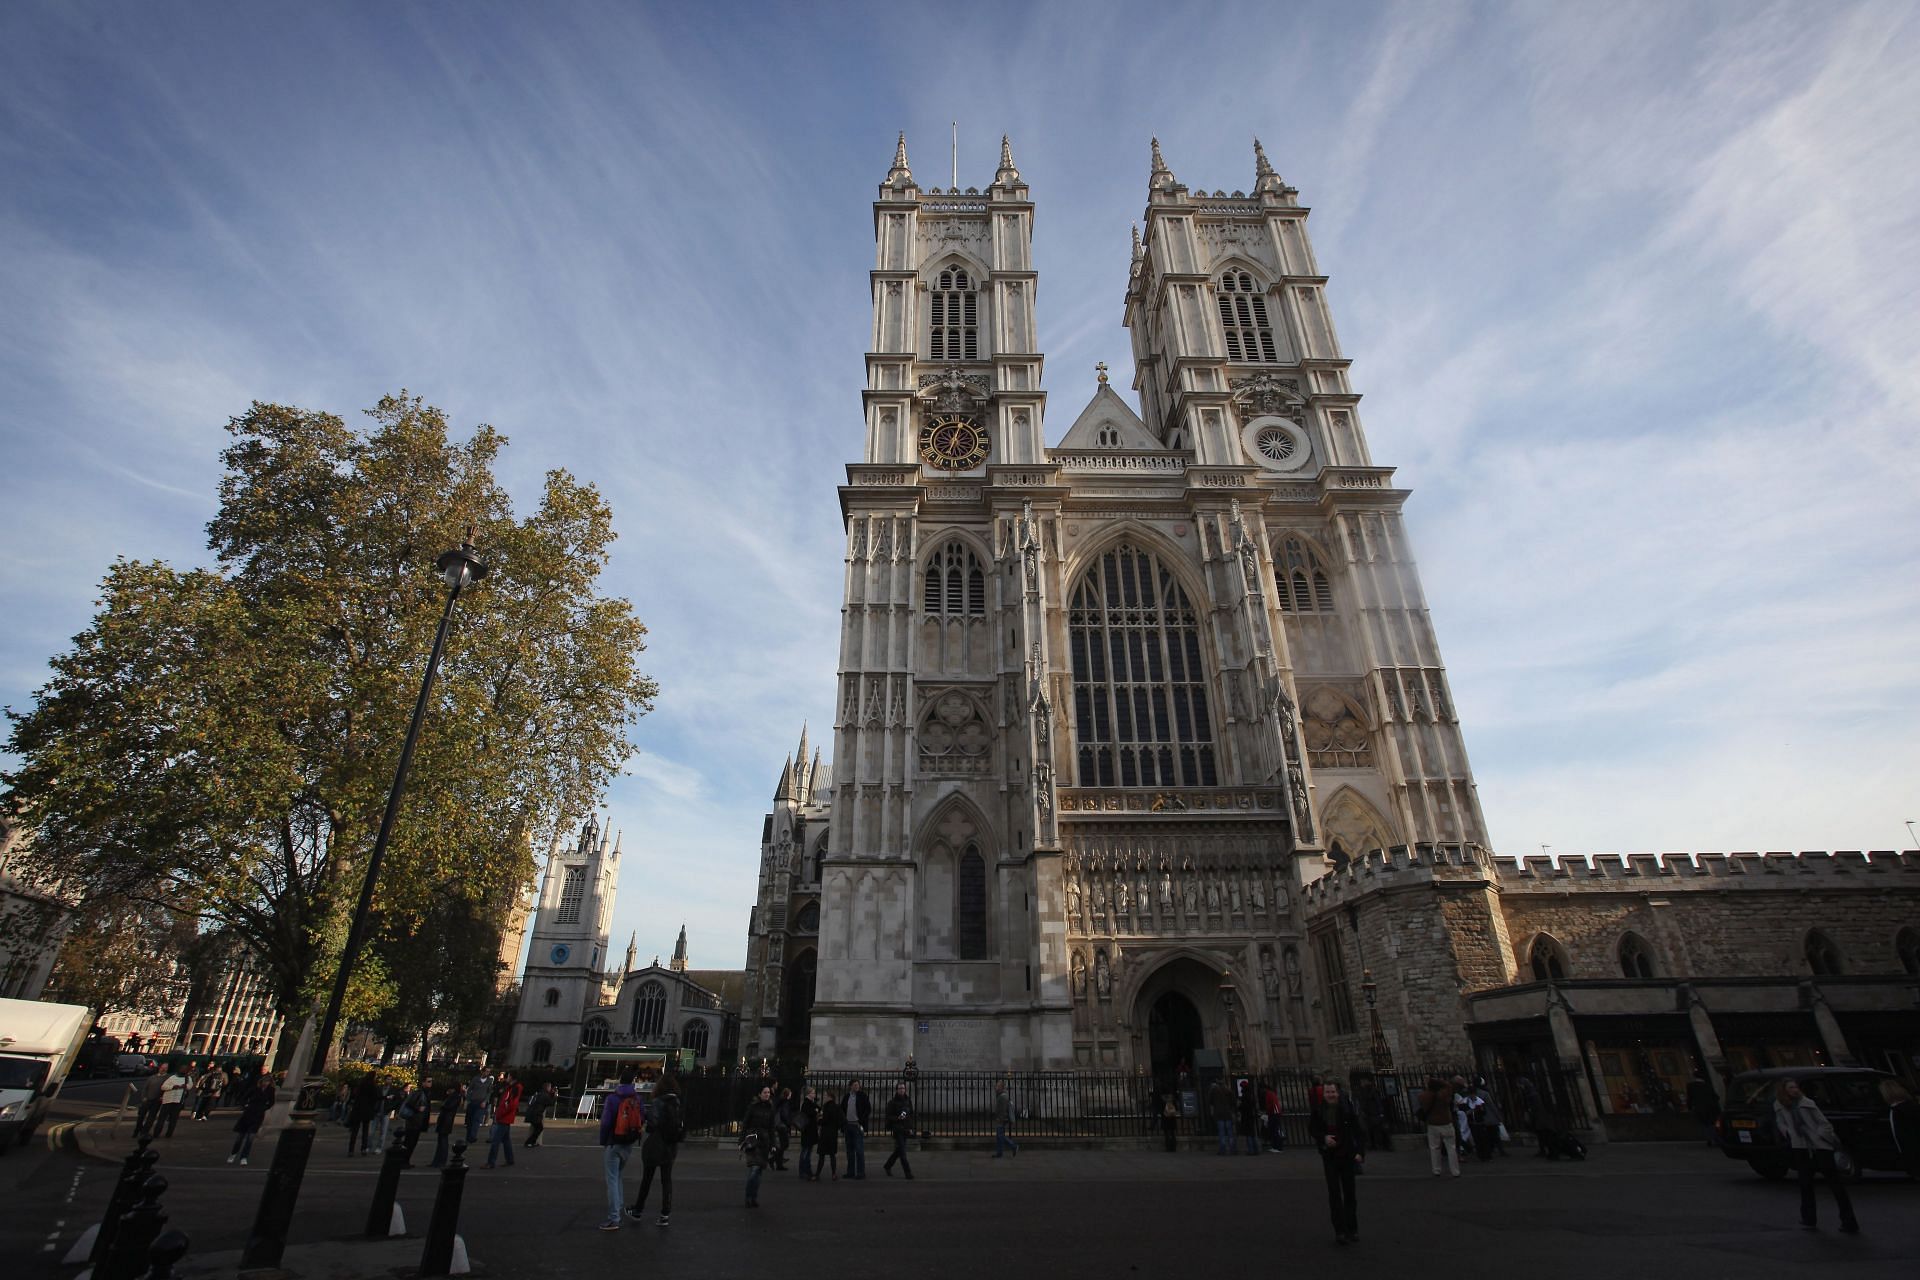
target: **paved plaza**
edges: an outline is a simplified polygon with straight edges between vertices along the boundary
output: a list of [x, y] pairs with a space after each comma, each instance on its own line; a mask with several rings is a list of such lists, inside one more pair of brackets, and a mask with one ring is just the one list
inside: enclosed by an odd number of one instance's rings
[[[1712, 1277], [1806, 1276], [1809, 1264], [1849, 1277], [1909, 1277], [1920, 1252], [1920, 1185], [1877, 1175], [1855, 1189], [1864, 1235], [1843, 1237], [1826, 1202], [1820, 1233], [1799, 1230], [1793, 1185], [1768, 1183], [1703, 1147], [1669, 1144], [1603, 1145], [1586, 1164], [1546, 1163], [1523, 1153], [1435, 1180], [1412, 1147], [1373, 1156], [1360, 1185], [1362, 1243], [1348, 1248], [1332, 1242], [1317, 1159], [1305, 1152], [1225, 1159], [1202, 1151], [1027, 1151], [997, 1162], [985, 1151], [916, 1151], [914, 1183], [884, 1176], [874, 1152], [867, 1181], [809, 1184], [770, 1171], [757, 1212], [743, 1208], [739, 1158], [710, 1143], [689, 1143], [680, 1160], [672, 1227], [632, 1224], [604, 1234], [600, 1154], [586, 1125], [550, 1125], [546, 1148], [518, 1154], [516, 1166], [469, 1175], [462, 1224], [478, 1273], [492, 1276], [877, 1277], [1063, 1277], [1395, 1272], [1431, 1276]], [[56, 1260], [104, 1206], [113, 1166], [74, 1147], [71, 1128], [0, 1160], [0, 1260], [8, 1277], [71, 1277]], [[247, 1169], [223, 1163], [231, 1118], [215, 1118], [161, 1142], [172, 1222], [194, 1238], [185, 1275], [230, 1275], [266, 1176], [271, 1140]], [[417, 1259], [419, 1241], [371, 1247], [357, 1241], [378, 1161], [346, 1157], [343, 1131], [323, 1124], [307, 1176], [287, 1270], [305, 1277], [394, 1275]], [[423, 1233], [438, 1175], [422, 1168], [404, 1175], [400, 1197], [413, 1236]], [[66, 1102], [68, 1118], [94, 1108], [109, 1086], [78, 1086]], [[128, 1145], [101, 1125], [80, 1144], [106, 1155]]]

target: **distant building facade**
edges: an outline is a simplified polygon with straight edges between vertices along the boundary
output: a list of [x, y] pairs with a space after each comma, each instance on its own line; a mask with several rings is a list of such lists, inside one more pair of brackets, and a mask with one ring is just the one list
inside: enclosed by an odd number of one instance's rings
[[822, 875], [828, 847], [832, 800], [832, 774], [803, 728], [797, 753], [786, 761], [774, 791], [773, 809], [763, 818], [756, 901], [750, 917], [746, 970], [740, 1011], [742, 1055], [756, 1062], [761, 1058], [806, 1062], [819, 962]]
[[621, 839], [591, 816], [584, 821], [572, 845], [563, 846], [558, 832], [550, 848], [533, 911], [526, 961], [520, 977], [519, 1005], [509, 1040], [508, 1065], [554, 1064], [571, 1065], [586, 1010], [602, 1003], [617, 975], [609, 972], [608, 933], [618, 884]]

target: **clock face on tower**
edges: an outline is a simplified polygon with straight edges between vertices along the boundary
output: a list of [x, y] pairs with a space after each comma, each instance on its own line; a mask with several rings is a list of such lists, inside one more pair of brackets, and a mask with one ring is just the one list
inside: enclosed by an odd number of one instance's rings
[[990, 452], [990, 440], [986, 430], [969, 417], [951, 415], [930, 419], [920, 432], [919, 446], [921, 457], [931, 467], [951, 471], [969, 470], [983, 464]]
[[570, 956], [570, 948], [564, 944], [557, 944], [552, 947], [551, 953], [551, 962], [556, 965], [564, 965]]

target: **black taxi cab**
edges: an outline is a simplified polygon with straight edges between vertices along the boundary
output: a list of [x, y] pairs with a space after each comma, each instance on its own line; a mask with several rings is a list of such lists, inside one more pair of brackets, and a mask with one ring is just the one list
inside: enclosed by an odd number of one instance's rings
[[1735, 1075], [1715, 1127], [1721, 1149], [1728, 1158], [1744, 1161], [1756, 1172], [1771, 1179], [1785, 1178], [1791, 1167], [1790, 1145], [1776, 1129], [1773, 1110], [1776, 1089], [1783, 1080], [1796, 1080], [1831, 1122], [1857, 1173], [1871, 1169], [1896, 1171], [1903, 1168], [1888, 1120], [1889, 1109], [1880, 1092], [1880, 1081], [1895, 1078], [1884, 1072], [1865, 1068], [1805, 1067], [1753, 1071]]

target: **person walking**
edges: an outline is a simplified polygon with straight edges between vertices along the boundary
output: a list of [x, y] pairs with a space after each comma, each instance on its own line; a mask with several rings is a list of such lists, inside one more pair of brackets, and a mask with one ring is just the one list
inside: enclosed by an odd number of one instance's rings
[[1506, 1146], [1508, 1136], [1504, 1120], [1504, 1112], [1497, 1092], [1485, 1077], [1481, 1077], [1477, 1083], [1476, 1096], [1484, 1113], [1487, 1145], [1491, 1154], [1496, 1154], [1503, 1158], [1510, 1158]]
[[451, 1081], [444, 1097], [435, 1123], [436, 1137], [436, 1148], [430, 1167], [444, 1167], [449, 1159], [451, 1139], [465, 1104], [465, 1089], [458, 1081]]
[[1329, 1082], [1324, 1086], [1321, 1103], [1313, 1108], [1309, 1117], [1309, 1130], [1314, 1147], [1322, 1159], [1335, 1238], [1338, 1243], [1357, 1243], [1357, 1204], [1355, 1179], [1364, 1159], [1364, 1132], [1358, 1114], [1351, 1101], [1343, 1098], [1339, 1083]]
[[819, 1139], [820, 1111], [815, 1089], [810, 1086], [804, 1088], [798, 1111], [798, 1125], [801, 1148], [799, 1175], [802, 1180], [811, 1180], [815, 1179], [813, 1153]]
[[790, 1087], [780, 1086], [775, 1090], [774, 1105], [773, 1142], [770, 1154], [771, 1167], [777, 1171], [785, 1171], [787, 1167], [786, 1157], [793, 1120], [793, 1095]]
[[467, 1091], [467, 1140], [469, 1147], [477, 1143], [483, 1118], [488, 1114], [491, 1103], [492, 1077], [483, 1073], [470, 1081]]
[[865, 1180], [864, 1140], [866, 1131], [871, 1125], [871, 1101], [865, 1093], [859, 1078], [850, 1080], [847, 1093], [842, 1104], [848, 1171], [848, 1179]]
[[896, 1162], [900, 1165], [907, 1180], [914, 1180], [906, 1146], [913, 1132], [914, 1110], [907, 1083], [901, 1081], [886, 1106], [885, 1119], [888, 1130], [893, 1139], [893, 1150], [883, 1165], [883, 1171], [890, 1177]]
[[1484, 1079], [1479, 1079], [1471, 1088], [1461, 1092], [1461, 1112], [1465, 1120], [1474, 1154], [1482, 1163], [1492, 1159], [1495, 1146], [1495, 1133], [1487, 1098], [1487, 1093]]
[[[603, 1160], [608, 1211], [599, 1229], [603, 1231], [620, 1230], [624, 1192], [624, 1170], [646, 1126], [644, 1103], [634, 1083], [635, 1071], [630, 1067], [623, 1070], [616, 1088], [606, 1099], [598, 1130], [598, 1140], [604, 1151]], [[511, 1156], [511, 1139], [506, 1144]]]
[[665, 1076], [656, 1084], [645, 1137], [641, 1146], [643, 1173], [637, 1197], [629, 1214], [636, 1220], [642, 1219], [647, 1199], [656, 1173], [660, 1176], [662, 1191], [661, 1210], [655, 1226], [669, 1227], [673, 1204], [673, 1169], [679, 1145], [685, 1134], [682, 1102], [674, 1076]]
[[1019, 1144], [1012, 1139], [1011, 1130], [1016, 1118], [1016, 1111], [1006, 1080], [996, 1082], [993, 1106], [993, 1115], [995, 1127], [995, 1150], [993, 1158], [1000, 1158], [1004, 1155], [1018, 1156]]
[[1846, 1186], [1846, 1181], [1835, 1160], [1841, 1149], [1840, 1139], [1818, 1105], [1803, 1093], [1798, 1081], [1787, 1079], [1776, 1085], [1773, 1113], [1775, 1126], [1781, 1138], [1789, 1144], [1799, 1180], [1801, 1225], [1808, 1230], [1817, 1230], [1816, 1175], [1824, 1174], [1833, 1193], [1843, 1233], [1856, 1234], [1860, 1230]]
[[499, 1154], [504, 1154], [505, 1163], [510, 1167], [514, 1164], [512, 1127], [516, 1120], [523, 1093], [521, 1085], [512, 1076], [510, 1072], [502, 1071], [494, 1083], [492, 1108], [493, 1122], [485, 1168], [494, 1169]]
[[372, 1127], [377, 1152], [384, 1153], [389, 1146], [393, 1124], [405, 1097], [397, 1084], [389, 1084], [381, 1090], [379, 1103]]
[[820, 1107], [820, 1118], [815, 1167], [811, 1180], [818, 1181], [822, 1168], [828, 1172], [831, 1180], [838, 1180], [837, 1159], [840, 1142], [844, 1132], [844, 1108], [830, 1090], [823, 1095]]
[[381, 1089], [370, 1072], [363, 1076], [355, 1087], [348, 1115], [348, 1153], [350, 1157], [356, 1154], [356, 1141], [358, 1145], [358, 1154], [365, 1154], [369, 1151], [370, 1127], [381, 1102]]
[[157, 1071], [147, 1077], [141, 1089], [141, 1103], [136, 1117], [135, 1136], [154, 1135], [160, 1117], [165, 1076]]
[[1471, 1125], [1469, 1087], [1465, 1077], [1457, 1075], [1451, 1081], [1454, 1112], [1453, 1116], [1460, 1155], [1463, 1160], [1474, 1148]]
[[1247, 1155], [1259, 1155], [1259, 1115], [1257, 1093], [1252, 1079], [1242, 1078], [1237, 1083], [1238, 1095], [1236, 1101], [1238, 1131]]
[[154, 1125], [155, 1135], [170, 1137], [174, 1134], [184, 1102], [188, 1081], [185, 1075], [176, 1070], [168, 1070], [161, 1083], [159, 1112]]
[[1444, 1155], [1446, 1168], [1456, 1177], [1460, 1176], [1458, 1137], [1454, 1117], [1454, 1092], [1451, 1086], [1436, 1075], [1429, 1078], [1417, 1102], [1417, 1114], [1425, 1127], [1432, 1176], [1442, 1176]]
[[411, 1167], [414, 1153], [431, 1117], [431, 1100], [425, 1084], [417, 1081], [408, 1092], [400, 1105], [399, 1114], [402, 1130], [401, 1142], [405, 1155], [405, 1167]]
[[1160, 1123], [1166, 1153], [1177, 1153], [1178, 1145], [1178, 1127], [1180, 1116], [1179, 1094], [1177, 1090], [1170, 1088], [1162, 1095], [1160, 1111]]
[[1900, 1156], [1903, 1168], [1910, 1179], [1920, 1179], [1920, 1104], [1903, 1083], [1893, 1079], [1882, 1079], [1879, 1085], [1881, 1096], [1889, 1107], [1888, 1120], [1895, 1146]]
[[529, 1136], [523, 1145], [529, 1149], [540, 1146], [546, 1116], [552, 1109], [556, 1100], [556, 1094], [554, 1084], [550, 1080], [536, 1090], [527, 1102], [526, 1116], [530, 1129]]
[[1233, 1134], [1235, 1111], [1234, 1099], [1224, 1077], [1215, 1080], [1208, 1090], [1207, 1099], [1209, 1115], [1215, 1125], [1219, 1156], [1226, 1156], [1233, 1153]]
[[1283, 1112], [1277, 1090], [1271, 1081], [1263, 1080], [1260, 1086], [1260, 1102], [1265, 1128], [1265, 1140], [1270, 1151], [1277, 1153], [1283, 1152], [1285, 1148], [1285, 1135], [1283, 1121]]
[[263, 1070], [242, 1101], [240, 1114], [234, 1126], [235, 1138], [226, 1162], [247, 1165], [254, 1140], [275, 1100], [275, 1091], [270, 1075]]
[[770, 1161], [773, 1135], [774, 1110], [771, 1087], [763, 1086], [742, 1117], [739, 1147], [748, 1165], [745, 1187], [745, 1206], [751, 1208], [759, 1208], [758, 1193], [764, 1172]]

